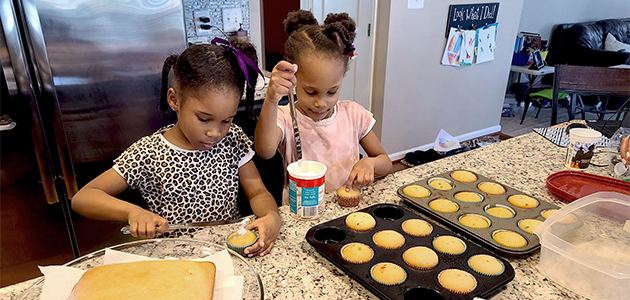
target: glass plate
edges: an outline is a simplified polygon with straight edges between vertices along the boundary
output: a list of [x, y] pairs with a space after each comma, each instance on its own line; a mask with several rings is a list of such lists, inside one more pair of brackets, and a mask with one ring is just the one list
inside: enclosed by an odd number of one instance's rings
[[[222, 246], [206, 242], [186, 239], [168, 238], [170, 239], [160, 239], [144, 240], [125, 243], [110, 247], [109, 248], [118, 251], [160, 259], [169, 258], [192, 259], [201, 258], [223, 250], [227, 250], [231, 256], [234, 267], [234, 275], [239, 275], [244, 276], [243, 295], [243, 299], [248, 300], [263, 300], [264, 293], [261, 279], [253, 266], [237, 253]], [[63, 265], [86, 270], [102, 265], [103, 257], [105, 253], [104, 249], [85, 255]], [[38, 280], [30, 287], [25, 290], [18, 300], [39, 300], [44, 282], [44, 278]]]

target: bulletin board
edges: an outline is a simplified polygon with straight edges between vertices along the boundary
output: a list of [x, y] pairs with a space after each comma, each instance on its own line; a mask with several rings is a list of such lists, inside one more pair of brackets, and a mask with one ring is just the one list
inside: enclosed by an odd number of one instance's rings
[[464, 30], [479, 28], [489, 24], [496, 23], [498, 13], [499, 3], [481, 3], [479, 4], [455, 5], [450, 5], [448, 19], [445, 36], [448, 37], [449, 35], [450, 28], [456, 28]]

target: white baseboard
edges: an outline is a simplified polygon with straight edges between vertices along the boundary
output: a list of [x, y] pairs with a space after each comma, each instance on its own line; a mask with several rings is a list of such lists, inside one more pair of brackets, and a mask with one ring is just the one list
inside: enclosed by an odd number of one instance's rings
[[[501, 131], [501, 126], [499, 125], [494, 126], [475, 131], [468, 133], [463, 134], [455, 137], [457, 140], [462, 141], [470, 140], [475, 138], [491, 134], [496, 133]], [[392, 161], [398, 160], [404, 158], [405, 154], [419, 150], [424, 151], [433, 148], [434, 143], [428, 144], [405, 150], [388, 155]]]

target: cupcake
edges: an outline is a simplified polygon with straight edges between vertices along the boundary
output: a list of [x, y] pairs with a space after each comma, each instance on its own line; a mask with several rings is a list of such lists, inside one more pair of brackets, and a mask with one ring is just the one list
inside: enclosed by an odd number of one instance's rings
[[374, 256], [374, 250], [368, 246], [362, 243], [350, 243], [343, 246], [340, 251], [343, 259], [351, 263], [358, 264], [365, 263], [371, 261]]
[[434, 210], [439, 212], [446, 213], [450, 213], [457, 212], [459, 209], [459, 205], [451, 200], [439, 198], [440, 199], [431, 200], [433, 201], [429, 202], [429, 207]]
[[483, 197], [479, 194], [472, 192], [459, 192], [454, 195], [456, 199], [465, 202], [474, 203], [483, 201]]
[[534, 219], [523, 219], [518, 222], [518, 226], [523, 230], [531, 234], [534, 234], [534, 229], [544, 222]]
[[347, 216], [345, 222], [348, 227], [353, 230], [358, 231], [366, 231], [374, 228], [376, 224], [375, 220], [370, 214], [363, 212], [355, 212]]
[[438, 274], [438, 281], [441, 286], [451, 292], [458, 294], [467, 294], [473, 291], [477, 287], [477, 282], [475, 278], [469, 273], [462, 270], [456, 269], [445, 269]]
[[237, 231], [231, 232], [225, 239], [227, 247], [235, 251], [244, 256], [245, 256], [244, 250], [254, 244], [258, 241], [258, 236], [254, 231], [247, 230], [245, 234], [239, 236]]
[[500, 275], [504, 272], [505, 268], [504, 264], [499, 260], [495, 257], [489, 255], [483, 254], [479, 254], [471, 257], [468, 261], [468, 265], [475, 271], [483, 275], [490, 276], [496, 276]]
[[341, 186], [337, 191], [337, 200], [340, 206], [347, 207], [353, 207], [358, 205], [360, 201], [361, 197], [361, 192], [359, 189], [355, 188], [354, 187], [349, 190], [351, 191], [346, 191], [346, 186]]
[[459, 222], [463, 225], [470, 228], [477, 229], [482, 229], [489, 228], [491, 224], [490, 220], [487, 218], [483, 216], [475, 214], [465, 214], [459, 217]]
[[477, 180], [477, 176], [473, 173], [468, 171], [458, 170], [460, 171], [455, 171], [451, 173], [451, 177], [455, 180], [457, 181], [469, 183]]
[[559, 210], [557, 209], [548, 209], [544, 210], [540, 213], [543, 218], [547, 219], [553, 214]]
[[478, 185], [479, 190], [480, 190], [488, 194], [495, 195], [500, 195], [505, 193], [506, 192], [505, 188], [501, 185], [497, 183], [493, 182], [483, 182]]
[[453, 188], [453, 187], [452, 183], [448, 180], [441, 178], [433, 178], [428, 181], [429, 185], [434, 188], [440, 190], [449, 190]]
[[403, 189], [403, 193], [408, 196], [416, 198], [424, 198], [428, 197], [431, 193], [430, 192], [427, 188], [417, 185], [409, 185]]
[[495, 217], [499, 218], [506, 219], [514, 217], [515, 213], [513, 210], [505, 206], [501, 205], [489, 205], [484, 208], [484, 209], [487, 213]]
[[375, 265], [370, 269], [370, 273], [372, 278], [377, 282], [385, 285], [392, 286], [397, 285], [402, 283], [407, 279], [407, 275], [403, 268], [393, 263], [387, 262], [383, 262]]
[[539, 204], [538, 200], [526, 195], [513, 195], [509, 197], [508, 198], [508, 202], [513, 205], [520, 208], [535, 208], [539, 206]]
[[438, 251], [443, 253], [448, 254], [456, 255], [465, 252], [467, 247], [465, 243], [460, 239], [456, 237], [452, 236], [439, 236], [434, 239], [432, 243], [434, 248]]
[[494, 232], [493, 231], [492, 236], [493, 240], [502, 245], [511, 248], [521, 248], [527, 246], [527, 240], [521, 235], [515, 232], [507, 230], [498, 230]]
[[404, 262], [411, 267], [418, 270], [427, 270], [432, 269], [436, 267], [439, 261], [437, 254], [431, 249], [427, 247], [421, 246], [418, 246], [407, 249], [402, 256]]
[[404, 221], [401, 226], [403, 231], [408, 234], [414, 236], [418, 237], [422, 237], [427, 236], [431, 234], [433, 229], [432, 225], [427, 222], [423, 220], [417, 219], [409, 219]]
[[372, 238], [373, 242], [378, 246], [390, 250], [397, 249], [403, 246], [405, 242], [404, 236], [396, 231], [392, 230], [383, 230], [374, 234]]

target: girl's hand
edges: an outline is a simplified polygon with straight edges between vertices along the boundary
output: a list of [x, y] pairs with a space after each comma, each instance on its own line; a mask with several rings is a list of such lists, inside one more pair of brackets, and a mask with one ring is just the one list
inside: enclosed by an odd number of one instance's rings
[[621, 143], [620, 152], [623, 164], [629, 167], [630, 167], [630, 135], [623, 139]]
[[258, 255], [263, 256], [270, 252], [278, 235], [281, 225], [281, 219], [277, 212], [273, 212], [257, 219], [245, 227], [246, 229], [250, 230], [257, 227], [259, 234], [259, 242], [245, 249], [244, 252], [250, 257]]
[[297, 65], [290, 63], [286, 61], [280, 61], [273, 69], [271, 75], [270, 80], [265, 98], [266, 101], [271, 101], [276, 104], [277, 104], [284, 95], [288, 95], [292, 88], [296, 85], [297, 81], [295, 74], [297, 71]]
[[[130, 233], [133, 237], [150, 238], [155, 237], [155, 233], [165, 233], [168, 229], [168, 221], [158, 215], [147, 210], [142, 209], [138, 208], [130, 212], [128, 216], [128, 220], [130, 228]], [[159, 227], [157, 231], [156, 231], [156, 227]]]
[[375, 177], [375, 166], [372, 158], [368, 157], [364, 157], [358, 162], [354, 166], [347, 180], [346, 185], [348, 188], [354, 186], [368, 186], [374, 181]]

